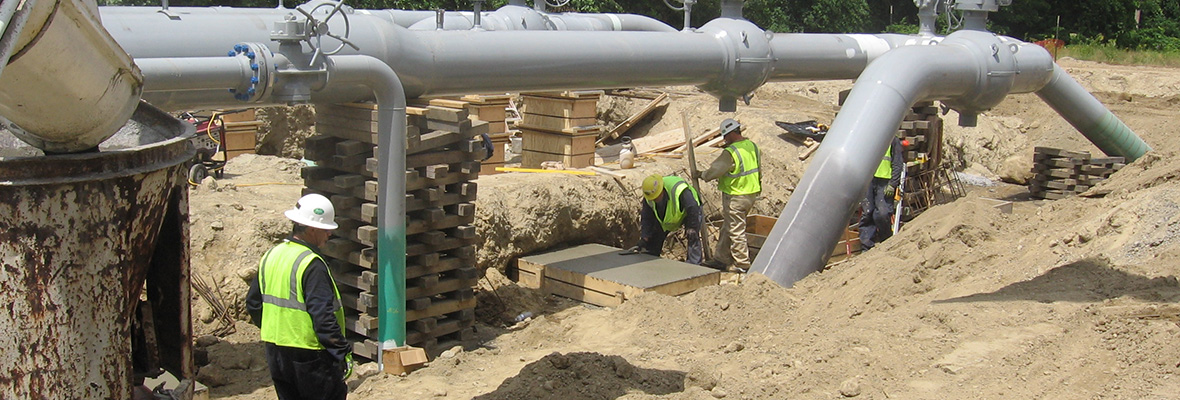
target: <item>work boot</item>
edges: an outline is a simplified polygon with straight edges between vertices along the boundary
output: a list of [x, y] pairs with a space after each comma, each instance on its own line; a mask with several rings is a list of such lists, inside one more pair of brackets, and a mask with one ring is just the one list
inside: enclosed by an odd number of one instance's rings
[[701, 264], [703, 266], [722, 271], [726, 271], [726, 264], [720, 261], [713, 259], [711, 259], [706, 261]]

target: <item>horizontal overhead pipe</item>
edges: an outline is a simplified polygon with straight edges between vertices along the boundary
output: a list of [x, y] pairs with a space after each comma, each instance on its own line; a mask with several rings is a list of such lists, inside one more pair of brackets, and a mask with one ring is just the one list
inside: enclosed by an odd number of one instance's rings
[[1037, 92], [1037, 95], [1107, 155], [1125, 157], [1129, 163], [1153, 149], [1140, 138], [1100, 102], [1059, 66], [1055, 65], [1050, 82]]
[[968, 112], [977, 112], [991, 108], [1012, 90], [1031, 91], [1045, 84], [1053, 70], [1051, 57], [1042, 49], [979, 32], [960, 32], [950, 35], [938, 46], [912, 46], [893, 50], [873, 62], [858, 79], [826, 137], [767, 239], [767, 243], [752, 265], [752, 270], [766, 275], [785, 287], [822, 268], [850, 217], [884, 152], [906, 112], [917, 101], [942, 100]]

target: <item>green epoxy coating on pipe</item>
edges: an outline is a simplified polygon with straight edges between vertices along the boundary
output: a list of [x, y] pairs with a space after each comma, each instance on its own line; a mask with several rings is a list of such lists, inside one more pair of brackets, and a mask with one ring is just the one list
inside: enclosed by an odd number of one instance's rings
[[1086, 134], [1090, 129], [1082, 132], [1098, 147], [1107, 154], [1122, 156], [1129, 162], [1133, 161], [1152, 149], [1127, 126], [1112, 113], [1107, 111], [1100, 119], [1093, 131], [1097, 134]]
[[[378, 250], [378, 305], [380, 310], [379, 327], [379, 340], [383, 342], [394, 340], [399, 345], [405, 345], [406, 333], [405, 295], [406, 291], [406, 262], [404, 256], [396, 257], [392, 255], [404, 255], [406, 250], [405, 226], [379, 232]], [[390, 251], [380, 251], [388, 248]]]

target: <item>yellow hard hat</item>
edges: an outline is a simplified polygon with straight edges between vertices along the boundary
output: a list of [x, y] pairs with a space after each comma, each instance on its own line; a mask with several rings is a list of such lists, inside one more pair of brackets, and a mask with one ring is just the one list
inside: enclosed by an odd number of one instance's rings
[[659, 175], [650, 175], [643, 180], [642, 189], [644, 198], [650, 201], [653, 201], [661, 195], [663, 191], [663, 177]]

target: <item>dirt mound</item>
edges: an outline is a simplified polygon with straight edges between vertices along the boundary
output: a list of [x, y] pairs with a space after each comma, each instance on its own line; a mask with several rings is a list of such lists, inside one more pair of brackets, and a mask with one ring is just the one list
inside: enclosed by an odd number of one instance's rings
[[618, 356], [605, 356], [597, 353], [578, 352], [569, 354], [553, 353], [524, 367], [518, 375], [508, 379], [493, 392], [475, 397], [475, 399], [525, 399], [556, 398], [575, 400], [616, 399], [630, 392], [638, 392], [654, 395], [664, 395], [683, 391], [685, 373], [678, 371], [666, 371], [638, 368]]

